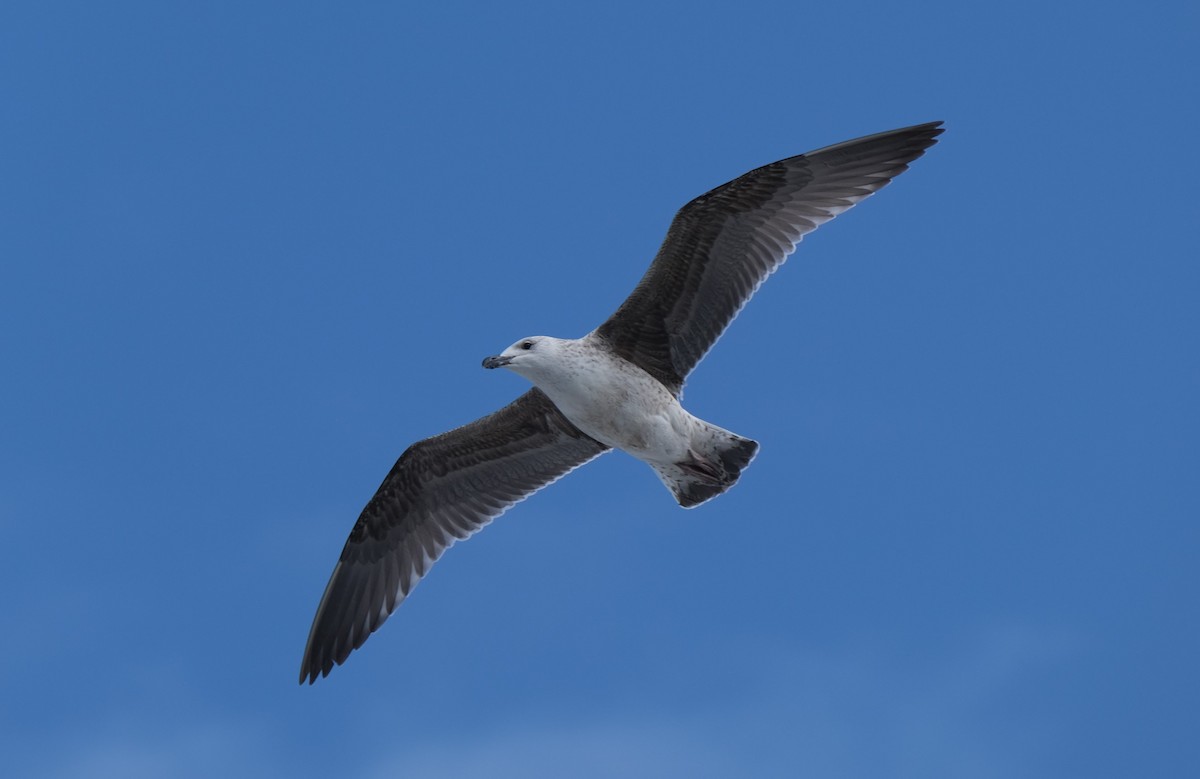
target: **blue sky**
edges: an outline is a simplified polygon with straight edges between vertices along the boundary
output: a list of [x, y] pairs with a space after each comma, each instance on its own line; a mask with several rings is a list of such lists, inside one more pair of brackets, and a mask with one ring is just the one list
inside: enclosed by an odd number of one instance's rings
[[[11, 2], [0, 10], [0, 561], [3, 568], [0, 716], [6, 766], [13, 776], [616, 776], [1073, 777], [1182, 775], [1197, 764], [1200, 406], [1199, 107], [1188, 90], [1199, 68], [1200, 13], [1194, 3], [814, 4], [403, 4]], [[342, 667], [310, 689], [295, 682], [315, 604], [357, 513], [407, 444], [481, 416], [525, 390], [521, 378], [480, 370], [479, 359], [528, 334], [582, 335], [611, 313], [642, 274], [679, 205], [754, 166], [849, 138], [936, 118], [948, 123], [942, 142], [891, 187], [808, 238], [692, 376], [685, 402], [695, 414], [762, 442], [760, 455], [736, 489], [694, 512], [680, 511], [647, 467], [611, 454], [537, 495], [446, 556], [387, 625]]]

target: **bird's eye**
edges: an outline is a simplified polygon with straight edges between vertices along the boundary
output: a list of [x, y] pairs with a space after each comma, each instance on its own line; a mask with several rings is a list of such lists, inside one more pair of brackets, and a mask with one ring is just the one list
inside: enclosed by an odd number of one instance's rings
[[532, 340], [527, 340], [520, 343], [520, 348], [524, 350], [531, 350], [534, 344]]

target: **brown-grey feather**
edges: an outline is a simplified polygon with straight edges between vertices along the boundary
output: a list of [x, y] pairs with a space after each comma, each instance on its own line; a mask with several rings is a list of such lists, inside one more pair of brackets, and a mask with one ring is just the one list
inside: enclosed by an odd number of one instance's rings
[[398, 460], [360, 516], [351, 533], [317, 610], [302, 664], [301, 681], [313, 682], [341, 662], [384, 622], [452, 542], [466, 538], [516, 502], [608, 449], [573, 426], [536, 387], [504, 408], [473, 423], [414, 444]]
[[642, 367], [678, 395], [685, 379], [768, 275], [785, 260], [805, 234], [883, 187], [936, 142], [940, 121], [854, 140], [760, 167], [689, 202], [677, 214], [653, 263], [628, 299], [596, 330], [616, 353]]
[[[760, 167], [691, 201], [678, 212], [655, 259], [631, 295], [596, 332], [619, 355], [635, 363], [678, 395], [685, 379], [768, 275], [781, 265], [804, 235], [884, 186], [937, 141], [940, 121], [854, 140]], [[470, 536], [513, 504], [608, 449], [573, 426], [540, 391], [534, 388], [501, 410], [468, 425], [414, 444], [400, 457], [355, 524], [317, 610], [302, 663], [301, 683], [326, 675], [377, 630], [452, 542]]]

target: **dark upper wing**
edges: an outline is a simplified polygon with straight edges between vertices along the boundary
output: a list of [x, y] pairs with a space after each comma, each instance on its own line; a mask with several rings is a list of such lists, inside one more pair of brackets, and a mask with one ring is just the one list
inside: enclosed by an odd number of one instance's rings
[[848, 141], [758, 168], [691, 201], [678, 212], [654, 261], [629, 298], [595, 331], [619, 354], [637, 364], [677, 394], [689, 374], [768, 275], [791, 254], [803, 236], [885, 186], [936, 141], [942, 122], [933, 122]]
[[402, 454], [356, 522], [317, 609], [302, 663], [299, 681], [311, 683], [340, 663], [386, 620], [438, 558], [456, 540], [467, 538], [515, 503], [608, 449], [572, 425], [543, 393], [535, 388], [499, 411], [458, 429], [418, 442]]

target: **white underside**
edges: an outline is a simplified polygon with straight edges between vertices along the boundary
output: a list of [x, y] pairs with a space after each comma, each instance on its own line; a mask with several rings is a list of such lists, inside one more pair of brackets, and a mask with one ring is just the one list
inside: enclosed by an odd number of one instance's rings
[[573, 375], [547, 386], [539, 385], [569, 420], [585, 433], [603, 443], [627, 452], [637, 458], [650, 463], [671, 463], [686, 458], [693, 437], [705, 427], [704, 423], [687, 412], [663, 385], [636, 366], [614, 359], [581, 364]]
[[537, 371], [516, 370], [535, 383], [576, 427], [595, 439], [653, 465], [675, 463], [685, 459], [699, 437], [706, 439], [711, 426], [687, 412], [667, 388], [639, 367], [595, 345], [586, 337], [577, 341], [559, 341], [552, 370], [543, 366]]

